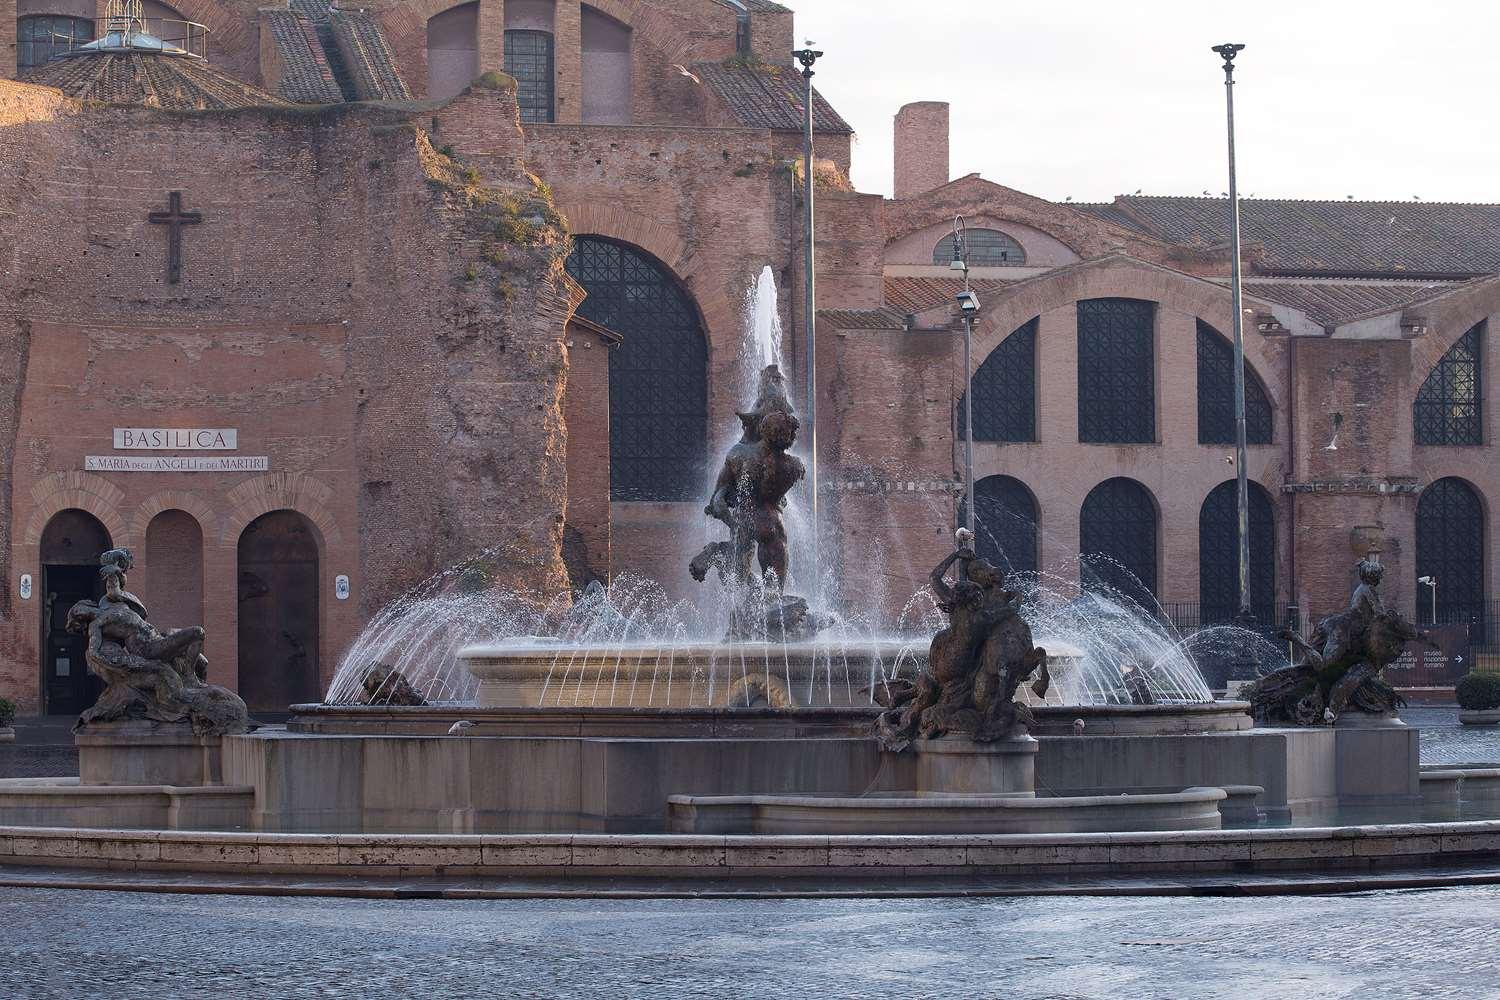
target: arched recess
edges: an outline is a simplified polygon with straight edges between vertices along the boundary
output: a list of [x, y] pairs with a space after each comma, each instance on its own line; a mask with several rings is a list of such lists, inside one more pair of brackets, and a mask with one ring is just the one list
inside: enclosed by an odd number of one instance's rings
[[1413, 403], [1414, 443], [1418, 445], [1454, 446], [1477, 446], [1483, 444], [1483, 341], [1487, 324], [1480, 322], [1471, 328], [1446, 351], [1424, 380]]
[[[967, 228], [962, 231], [964, 258], [971, 267], [1010, 266], [1024, 266], [1027, 261], [1026, 252], [1019, 242], [1002, 230], [985, 228]], [[938, 242], [933, 251], [933, 264], [947, 267], [955, 258], [956, 239], [954, 234], [948, 233]]]
[[707, 456], [707, 340], [701, 316], [692, 299], [668, 268], [638, 247], [595, 236], [577, 236], [565, 266], [588, 294], [576, 313], [623, 336], [624, 341], [609, 354], [611, 499], [617, 501], [688, 501], [700, 498], [705, 484]]
[[476, 1], [449, 8], [429, 18], [426, 23], [427, 72], [427, 98], [434, 100], [446, 100], [462, 92], [479, 74], [478, 30], [480, 4]]
[[[974, 439], [978, 441], [1007, 442], [1031, 442], [1036, 440], [1036, 358], [1038, 318], [1034, 318], [1016, 330], [988, 355], [973, 375]], [[957, 417], [958, 437], [965, 435], [965, 399], [961, 396], [958, 404]]]
[[[975, 542], [978, 555], [1009, 573], [1016, 572], [1035, 573], [1039, 567], [1039, 510], [1034, 496], [1026, 485], [1014, 477], [995, 474], [975, 482]], [[960, 501], [959, 525], [967, 523], [967, 502]]]
[[145, 529], [144, 574], [140, 594], [150, 613], [152, 623], [163, 631], [204, 624], [203, 533], [200, 523], [192, 514], [180, 509], [170, 509], [156, 513]]
[[1158, 539], [1159, 511], [1153, 495], [1146, 487], [1133, 479], [1119, 477], [1100, 482], [1086, 497], [1080, 512], [1081, 582], [1085, 590], [1128, 599], [1147, 609], [1155, 608], [1158, 589]]
[[[1200, 508], [1199, 529], [1199, 621], [1204, 625], [1225, 623], [1234, 619], [1239, 610], [1239, 570], [1237, 482], [1230, 479], [1211, 490]], [[1257, 482], [1249, 482], [1250, 593], [1252, 613], [1259, 624], [1268, 625], [1276, 623], [1275, 594], [1276, 551], [1275, 546], [1275, 508], [1270, 493]]]
[[103, 592], [99, 572], [101, 554], [114, 547], [111, 534], [99, 519], [84, 510], [70, 508], [54, 514], [41, 533], [38, 552], [40, 611], [40, 666], [46, 714], [74, 715], [91, 706], [103, 685], [88, 672], [85, 658], [86, 636], [69, 632], [66, 627], [68, 611], [79, 601], [99, 598]]
[[238, 690], [252, 711], [283, 712], [292, 704], [317, 701], [321, 693], [319, 662], [320, 632], [320, 541], [315, 525], [300, 513], [283, 509], [264, 514], [249, 524], [241, 534], [237, 546]]
[[[1232, 343], [1211, 325], [1199, 318], [1196, 335], [1198, 440], [1200, 444], [1234, 444], [1237, 436], [1234, 400], [1234, 352]], [[1246, 436], [1248, 444], [1271, 444], [1273, 439], [1273, 412], [1265, 385], [1247, 359], [1245, 366]]]
[[632, 119], [632, 32], [630, 26], [587, 4], [581, 6], [581, 118], [584, 123], [613, 124], [629, 124]]
[[[1437, 622], [1470, 622], [1472, 643], [1484, 641], [1485, 637], [1473, 633], [1484, 628], [1486, 613], [1485, 559], [1487, 538], [1484, 502], [1479, 492], [1468, 482], [1456, 477], [1446, 477], [1431, 483], [1419, 497], [1416, 514], [1415, 577], [1435, 579]], [[1416, 589], [1418, 620], [1423, 623], [1433, 622], [1433, 592], [1429, 586], [1418, 583]]]

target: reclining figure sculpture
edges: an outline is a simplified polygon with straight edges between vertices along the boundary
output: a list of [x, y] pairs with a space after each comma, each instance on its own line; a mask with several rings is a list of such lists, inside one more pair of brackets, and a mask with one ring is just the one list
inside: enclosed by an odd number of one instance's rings
[[1349, 609], [1322, 619], [1307, 639], [1287, 628], [1279, 634], [1302, 652], [1302, 660], [1258, 679], [1246, 692], [1256, 719], [1261, 724], [1309, 726], [1334, 723], [1351, 705], [1357, 710], [1376, 715], [1392, 715], [1405, 701], [1381, 677], [1382, 670], [1401, 656], [1409, 641], [1428, 640], [1428, 634], [1412, 625], [1397, 612], [1385, 608], [1378, 592], [1384, 569], [1379, 563], [1366, 558], [1356, 566], [1360, 581], [1353, 594]]
[[233, 692], [205, 682], [207, 661], [201, 652], [206, 631], [199, 625], [163, 633], [149, 623], [144, 604], [125, 588], [126, 575], [134, 563], [130, 551], [116, 548], [100, 556], [105, 593], [98, 601], [79, 601], [68, 611], [66, 630], [87, 635], [86, 660], [89, 671], [106, 684], [94, 705], [81, 714], [74, 728], [79, 731], [92, 724], [128, 720], [144, 720], [161, 723], [188, 722], [198, 736], [244, 733], [249, 728], [246, 704]]
[[[876, 736], [887, 750], [901, 752], [916, 738], [929, 739], [951, 734], [968, 735], [979, 743], [1025, 736], [1032, 719], [1029, 709], [1013, 700], [1021, 684], [1035, 673], [1032, 691], [1042, 698], [1050, 686], [1046, 649], [1034, 646], [1030, 626], [1021, 615], [1019, 595], [1006, 588], [1003, 571], [975, 554], [970, 531], [959, 529], [958, 548], [933, 570], [930, 580], [941, 609], [949, 615], [949, 625], [933, 637], [926, 667], [913, 679], [876, 683], [875, 700], [887, 709], [876, 721]], [[944, 577], [955, 564], [959, 566], [952, 586]]]

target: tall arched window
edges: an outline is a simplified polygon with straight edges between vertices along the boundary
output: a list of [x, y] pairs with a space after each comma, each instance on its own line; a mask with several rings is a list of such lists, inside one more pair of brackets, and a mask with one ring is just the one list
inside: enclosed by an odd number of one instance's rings
[[1485, 323], [1480, 323], [1472, 328], [1451, 347], [1427, 377], [1419, 391], [1414, 404], [1415, 442], [1420, 445], [1479, 445], [1483, 443], [1482, 416], [1482, 342]]
[[[1035, 363], [1038, 320], [1034, 318], [1013, 332], [980, 365], [972, 378], [975, 440], [1002, 442], [1028, 442], [1036, 440], [1035, 402]], [[958, 408], [958, 433], [961, 438], [966, 429], [964, 399], [960, 398]]]
[[[1237, 483], [1231, 479], [1214, 488], [1205, 499], [1200, 510], [1199, 539], [1199, 611], [1201, 624], [1221, 624], [1233, 620], [1239, 611], [1239, 571]], [[1275, 624], [1275, 522], [1274, 505], [1269, 493], [1258, 482], [1249, 484], [1250, 596], [1251, 610], [1257, 622], [1266, 625]]]
[[554, 37], [547, 32], [532, 30], [507, 30], [504, 37], [505, 71], [517, 80], [517, 97], [521, 122], [538, 123], [554, 122]]
[[[1026, 254], [1020, 244], [1004, 232], [991, 229], [964, 229], [963, 233], [964, 247], [968, 264], [972, 267], [993, 266], [1019, 266], [1026, 264]], [[954, 259], [954, 236], [950, 234], [943, 238], [935, 248], [933, 256], [934, 264], [947, 267]]]
[[[1476, 490], [1462, 479], [1450, 477], [1437, 480], [1427, 487], [1419, 498], [1416, 515], [1416, 577], [1433, 577], [1437, 586], [1437, 616], [1439, 622], [1484, 622], [1485, 588], [1484, 557], [1486, 546], [1483, 504]], [[1427, 586], [1418, 584], [1416, 591], [1419, 622], [1430, 623], [1432, 614], [1432, 592]]]
[[[1198, 440], [1200, 444], [1233, 444], [1236, 440], [1234, 397], [1234, 353], [1232, 344], [1214, 328], [1200, 319], [1197, 323]], [[1247, 361], [1245, 368], [1245, 394], [1247, 442], [1251, 444], [1268, 444], [1272, 442], [1272, 411], [1264, 385]]]
[[[1038, 508], [1031, 491], [1020, 481], [1010, 476], [997, 475], [984, 478], [975, 483], [976, 528], [976, 550], [979, 555], [1007, 572], [1036, 572], [1039, 566], [1038, 545]], [[966, 504], [960, 501], [959, 524], [967, 523]]]
[[629, 501], [684, 501], [700, 499], [706, 487], [707, 423], [707, 342], [695, 306], [664, 265], [634, 247], [593, 236], [579, 236], [566, 263], [567, 272], [589, 293], [577, 314], [624, 336], [623, 343], [611, 350], [609, 363], [611, 482], [611, 499]]
[[1077, 306], [1078, 336], [1078, 403], [1080, 443], [1151, 443], [1155, 441], [1154, 350], [1155, 303], [1118, 297], [1078, 301]]
[[1147, 608], [1154, 607], [1158, 582], [1158, 515], [1156, 503], [1149, 490], [1134, 480], [1122, 477], [1108, 480], [1095, 487], [1084, 500], [1080, 517], [1081, 583], [1086, 590], [1126, 597]]
[[16, 49], [17, 71], [21, 72], [45, 64], [55, 56], [70, 51], [80, 45], [93, 40], [93, 22], [87, 19], [57, 15], [22, 16], [18, 21]]

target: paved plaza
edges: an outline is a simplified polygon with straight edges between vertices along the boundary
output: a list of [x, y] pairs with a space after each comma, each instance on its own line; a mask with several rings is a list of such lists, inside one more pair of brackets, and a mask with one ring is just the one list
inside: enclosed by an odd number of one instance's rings
[[163, 896], [147, 894], [0, 889], [6, 994], [14, 997], [213, 998], [332, 997], [1002, 997], [1028, 1000], [1091, 998], [1371, 998], [1500, 997], [1500, 957], [1491, 944], [1500, 888], [1465, 888], [1312, 898], [1220, 899], [1021, 898], [984, 900], [590, 901], [401, 901]]

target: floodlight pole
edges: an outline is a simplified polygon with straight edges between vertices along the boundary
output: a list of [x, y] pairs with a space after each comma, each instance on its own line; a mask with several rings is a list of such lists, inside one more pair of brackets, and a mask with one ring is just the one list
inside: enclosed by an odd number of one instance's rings
[[1238, 575], [1238, 618], [1243, 624], [1252, 620], [1250, 589], [1249, 511], [1243, 313], [1242, 265], [1239, 202], [1236, 170], [1234, 114], [1234, 61], [1244, 44], [1227, 43], [1213, 47], [1212, 51], [1222, 57], [1225, 76], [1228, 143], [1232, 309], [1233, 313], [1234, 396], [1236, 440]]
[[966, 243], [964, 239], [965, 221], [960, 214], [954, 221], [954, 261], [951, 268], [962, 272], [964, 294], [959, 297], [964, 325], [963, 365], [965, 384], [964, 404], [965, 436], [964, 444], [965, 504], [965, 527], [973, 537], [976, 524], [973, 455], [972, 343], [973, 323], [973, 310], [968, 308], [970, 288]]
[[807, 413], [806, 436], [808, 453], [809, 515], [812, 534], [814, 575], [821, 564], [819, 511], [819, 481], [817, 435], [817, 392], [815, 335], [816, 313], [815, 248], [814, 109], [813, 66], [824, 52], [814, 50], [810, 41], [807, 47], [792, 54], [801, 65], [805, 84], [804, 181], [805, 231], [805, 286], [803, 306]]

